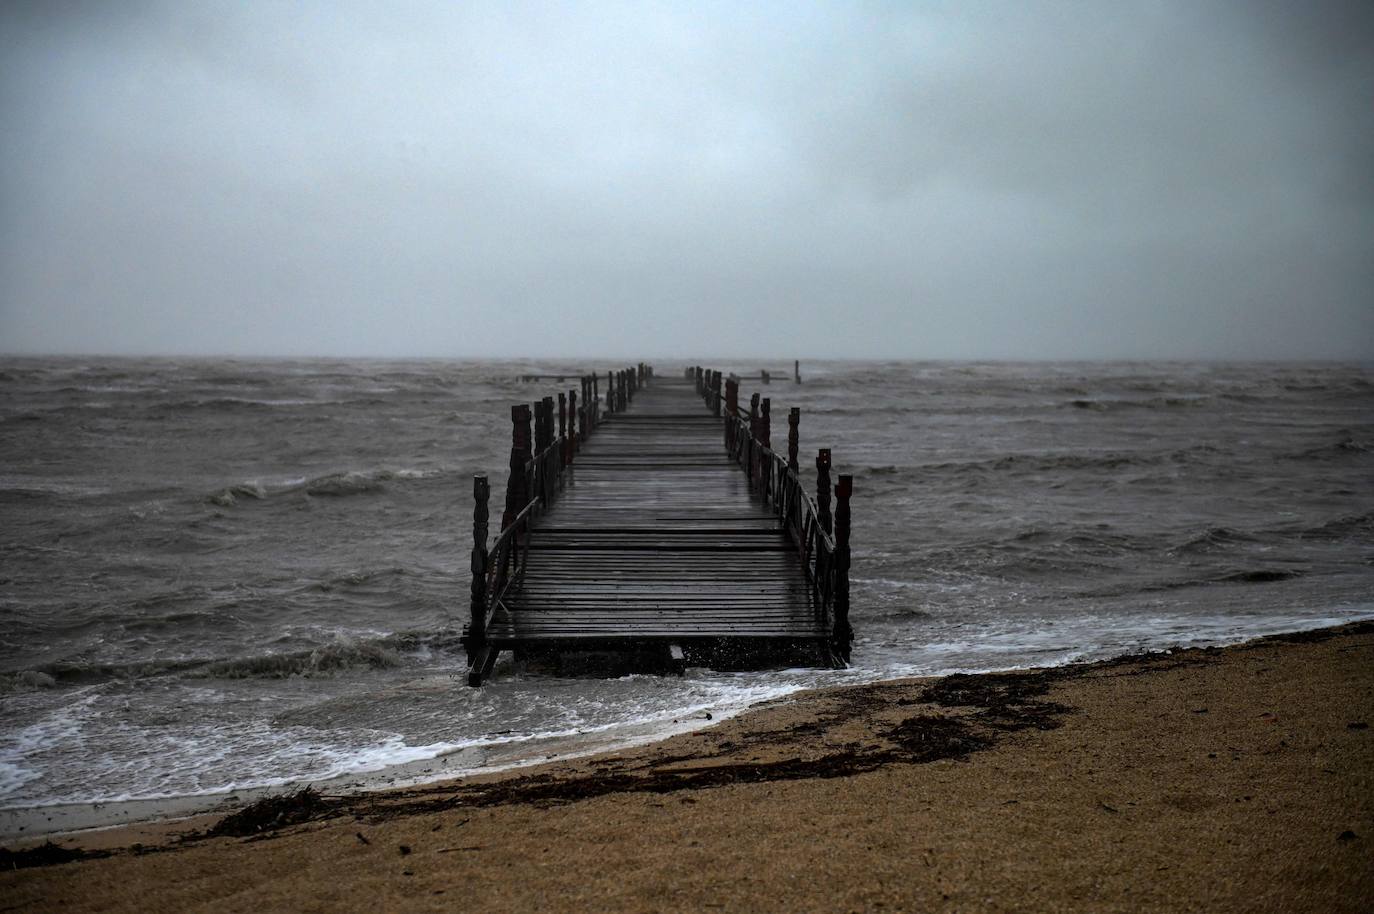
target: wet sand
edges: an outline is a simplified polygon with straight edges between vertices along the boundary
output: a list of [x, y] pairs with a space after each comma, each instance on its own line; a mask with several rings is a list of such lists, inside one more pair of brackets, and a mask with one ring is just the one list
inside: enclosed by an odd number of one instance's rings
[[[1366, 623], [1236, 646], [1038, 671], [899, 682], [813, 692], [665, 742], [567, 763], [385, 793], [258, 804], [238, 815], [84, 833], [58, 840], [57, 847], [111, 855], [0, 873], [3, 910], [545, 910], [642, 911], [1031, 910], [1366, 911], [1374, 900], [1374, 626]], [[3, 857], [5, 868], [39, 861], [23, 852]]]

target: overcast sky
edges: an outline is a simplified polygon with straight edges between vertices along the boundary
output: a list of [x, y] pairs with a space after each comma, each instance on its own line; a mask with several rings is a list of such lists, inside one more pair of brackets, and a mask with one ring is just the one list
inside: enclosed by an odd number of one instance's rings
[[1374, 18], [1369, 2], [1123, 2], [663, 4], [371, 3], [9, 2], [0, 6], [0, 352], [487, 356], [1018, 358], [1215, 357], [1374, 358]]

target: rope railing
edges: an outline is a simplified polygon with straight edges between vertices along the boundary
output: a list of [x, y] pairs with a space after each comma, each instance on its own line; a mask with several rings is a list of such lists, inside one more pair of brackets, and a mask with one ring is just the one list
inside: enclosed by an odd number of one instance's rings
[[570, 481], [577, 454], [609, 416], [627, 409], [634, 396], [653, 376], [652, 367], [642, 362], [633, 367], [607, 373], [605, 397], [601, 393], [599, 375], [591, 374], [580, 377], [580, 390], [571, 390], [544, 398], [531, 405], [521, 404], [511, 407], [512, 445], [501, 530], [491, 545], [487, 546], [490, 487], [486, 474], [474, 475], [474, 512], [471, 566], [470, 618], [461, 638], [468, 654], [468, 684], [476, 686], [489, 674], [497, 653], [489, 644], [488, 631], [507, 594], [518, 589], [523, 580], [536, 518], [552, 507]]
[[[816, 461], [816, 497], [806, 492], [800, 477], [798, 458], [800, 408], [789, 409], [787, 451], [785, 460], [771, 445], [771, 400], [752, 394], [747, 417], [739, 407], [739, 377], [696, 366], [686, 370], [687, 377], [695, 380], [696, 390], [713, 414], [723, 418], [725, 453], [747, 474], [750, 491], [772, 510], [796, 549], [810, 588], [811, 602], [831, 636], [831, 654], [837, 662], [848, 665], [854, 633], [849, 621], [850, 517], [852, 475], [842, 474], [831, 489], [831, 449], [819, 449]], [[835, 499], [835, 513], [831, 514], [831, 494]]]

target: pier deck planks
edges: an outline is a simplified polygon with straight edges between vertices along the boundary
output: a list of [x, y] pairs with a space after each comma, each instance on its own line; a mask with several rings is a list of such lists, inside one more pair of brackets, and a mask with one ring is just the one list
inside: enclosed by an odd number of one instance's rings
[[601, 649], [621, 643], [661, 642], [671, 644], [728, 639], [780, 639], [824, 645], [829, 634], [815, 607], [796, 552], [772, 514], [750, 497], [746, 478], [724, 453], [721, 421], [706, 413], [690, 381], [659, 378], [636, 394], [630, 410], [608, 417], [577, 455], [568, 484], [549, 512], [536, 522], [522, 587], [508, 596], [493, 618], [487, 633], [493, 648], [538, 649], [541, 645], [586, 644]]

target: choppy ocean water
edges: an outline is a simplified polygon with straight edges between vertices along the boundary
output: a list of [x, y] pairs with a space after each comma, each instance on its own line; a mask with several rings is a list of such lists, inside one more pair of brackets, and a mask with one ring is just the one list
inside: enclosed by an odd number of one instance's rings
[[0, 808], [203, 794], [355, 772], [444, 755], [466, 768], [497, 763], [546, 738], [653, 732], [810, 686], [908, 675], [1051, 664], [1173, 646], [1221, 642], [1374, 616], [1374, 366], [1342, 364], [1042, 363], [810, 363], [804, 385], [768, 385], [776, 414], [800, 405], [803, 453], [830, 445], [839, 471], [854, 472], [853, 669], [689, 674], [685, 677], [566, 678], [507, 669], [480, 691], [462, 685], [459, 636], [466, 605], [472, 472], [489, 472], [499, 493], [506, 465], [509, 406], [553, 391], [516, 380], [522, 372], [586, 368], [581, 363], [36, 359], [0, 358]]

